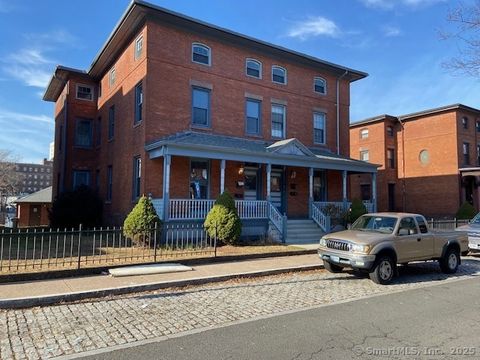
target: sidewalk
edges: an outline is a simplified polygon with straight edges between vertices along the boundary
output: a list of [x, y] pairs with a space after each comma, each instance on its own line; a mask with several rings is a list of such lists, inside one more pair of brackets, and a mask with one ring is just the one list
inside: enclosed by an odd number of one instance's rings
[[250, 276], [269, 275], [283, 272], [309, 270], [323, 268], [322, 263], [317, 254], [309, 254], [255, 259], [230, 262], [206, 264], [193, 266], [193, 271], [150, 275], [145, 275], [122, 277], [113, 277], [109, 275], [98, 275], [69, 278], [0, 284], [0, 308], [16, 308], [36, 306], [99, 297], [178, 286], [182, 286], [227, 280], [232, 278]]

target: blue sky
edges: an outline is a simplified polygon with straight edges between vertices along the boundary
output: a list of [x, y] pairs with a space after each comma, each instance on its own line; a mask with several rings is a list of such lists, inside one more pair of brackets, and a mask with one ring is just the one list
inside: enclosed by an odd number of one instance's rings
[[[448, 29], [446, 18], [449, 7], [455, 6], [456, 1], [434, 0], [261, 0], [228, 1], [224, 0], [201, 1], [195, 0], [150, 0], [156, 4], [229, 29], [349, 67], [367, 72], [370, 76], [351, 85], [351, 120], [355, 121], [385, 113], [398, 115], [458, 102], [480, 109], [480, 84], [478, 79], [464, 76], [454, 76], [442, 69], [442, 63], [458, 53], [456, 42], [439, 40], [438, 29]], [[53, 104], [41, 101], [41, 97], [56, 65], [60, 64], [86, 70], [128, 5], [129, 0], [91, 0], [75, 1], [53, 0], [0, 0], [0, 32], [2, 36], [0, 51], [0, 148], [13, 150], [23, 161], [37, 162], [48, 155], [49, 144], [53, 139]]]

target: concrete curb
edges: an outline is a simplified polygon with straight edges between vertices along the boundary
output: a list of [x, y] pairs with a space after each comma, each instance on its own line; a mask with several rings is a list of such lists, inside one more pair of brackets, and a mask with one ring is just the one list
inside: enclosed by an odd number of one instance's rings
[[220, 282], [238, 278], [249, 278], [266, 276], [292, 272], [297, 272], [324, 269], [323, 265], [319, 264], [297, 266], [271, 269], [248, 272], [206, 277], [201, 277], [184, 280], [174, 280], [120, 287], [108, 288], [98, 290], [60, 294], [56, 294], [38, 297], [29, 297], [0, 300], [0, 309], [16, 309], [72, 302], [88, 299], [100, 298], [114, 295], [118, 295], [155, 290], [174, 287], [181, 287]]

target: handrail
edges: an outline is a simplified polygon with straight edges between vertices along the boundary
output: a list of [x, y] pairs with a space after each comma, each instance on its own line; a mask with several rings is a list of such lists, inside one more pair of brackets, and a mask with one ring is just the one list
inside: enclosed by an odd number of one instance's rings
[[268, 218], [280, 233], [280, 234], [284, 235], [284, 218], [278, 209], [270, 202], [268, 202], [269, 206], [268, 210]]
[[329, 232], [331, 227], [331, 221], [330, 216], [325, 215], [322, 211], [320, 207], [315, 203], [312, 203], [312, 210], [311, 208], [312, 220], [313, 220], [317, 223], [324, 232]]

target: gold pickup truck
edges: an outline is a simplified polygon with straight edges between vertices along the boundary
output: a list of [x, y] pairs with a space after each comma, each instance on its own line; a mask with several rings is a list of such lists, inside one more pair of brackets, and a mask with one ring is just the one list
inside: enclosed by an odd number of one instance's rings
[[422, 215], [406, 213], [372, 213], [363, 215], [356, 220], [349, 230], [327, 234], [320, 239], [318, 254], [324, 263], [325, 269], [333, 273], [340, 272], [346, 267], [362, 272], [369, 273], [370, 279], [379, 284], [389, 284], [397, 273], [397, 264], [405, 264], [415, 261], [437, 260], [443, 273], [455, 273], [461, 262], [460, 254], [464, 255], [468, 254], [468, 239], [466, 234], [455, 232], [432, 233], [429, 229], [426, 220]]

